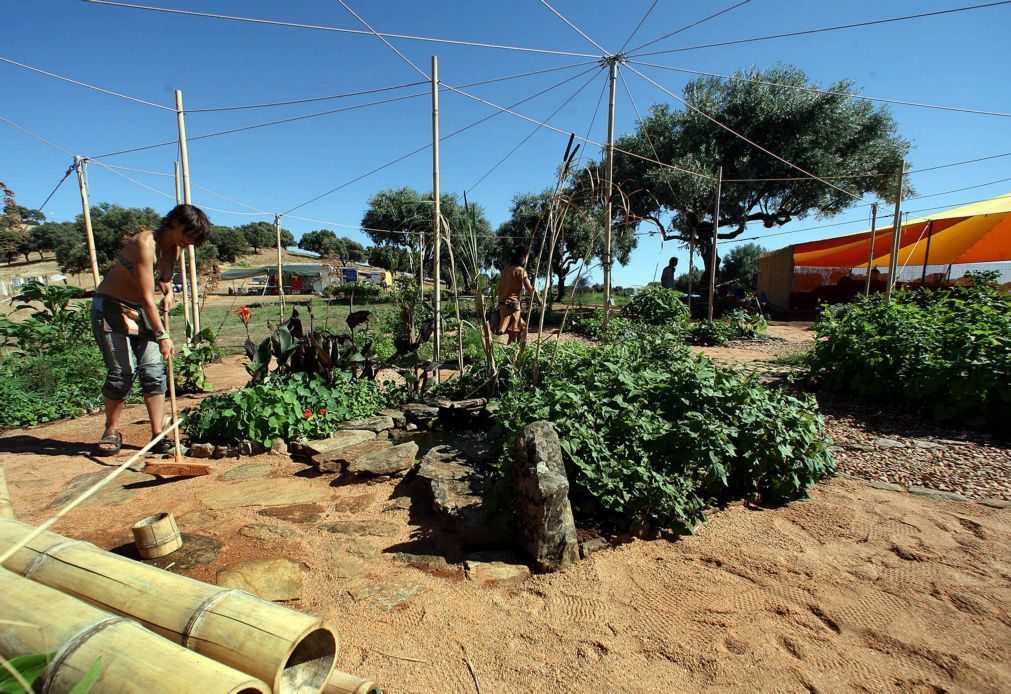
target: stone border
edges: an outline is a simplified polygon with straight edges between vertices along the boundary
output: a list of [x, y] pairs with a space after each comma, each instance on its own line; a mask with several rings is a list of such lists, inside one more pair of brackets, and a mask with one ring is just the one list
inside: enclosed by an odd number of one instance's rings
[[970, 498], [960, 494], [932, 489], [918, 485], [909, 485], [905, 486], [881, 480], [872, 480], [843, 473], [838, 473], [840, 478], [861, 482], [874, 489], [897, 492], [902, 492], [938, 500], [961, 502], [973, 502], [990, 508], [999, 509], [1011, 508], [1011, 501], [997, 498], [991, 498], [979, 500]]

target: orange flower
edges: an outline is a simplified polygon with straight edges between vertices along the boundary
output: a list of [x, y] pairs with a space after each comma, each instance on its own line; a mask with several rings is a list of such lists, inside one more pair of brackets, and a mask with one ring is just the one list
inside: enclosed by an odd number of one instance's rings
[[313, 415], [313, 411], [311, 408], [307, 408], [303, 413], [303, 415], [306, 419], [310, 419]]
[[319, 415], [324, 416], [327, 414], [327, 409], [325, 408], [321, 408], [319, 411]]
[[243, 323], [247, 324], [251, 317], [251, 311], [244, 306], [240, 306], [240, 307], [234, 310], [234, 312], [238, 313]]

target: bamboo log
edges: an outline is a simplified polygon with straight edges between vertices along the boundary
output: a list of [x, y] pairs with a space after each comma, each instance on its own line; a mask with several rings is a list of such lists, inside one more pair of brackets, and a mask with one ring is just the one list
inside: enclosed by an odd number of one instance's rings
[[131, 528], [139, 555], [144, 558], [149, 559], [162, 557], [173, 552], [182, 546], [182, 539], [174, 517], [171, 513], [160, 513], [147, 517], [136, 523]]
[[41, 692], [68, 692], [81, 681], [97, 661], [100, 668], [98, 677], [90, 691], [94, 694], [132, 692], [148, 694], [178, 692], [198, 692], [238, 694], [268, 693], [269, 689], [256, 679], [161, 638], [131, 620], [109, 614], [53, 589], [0, 569], [0, 601], [3, 617], [0, 623], [0, 652], [5, 658], [46, 653], [55, 653], [45, 672]]
[[[67, 539], [54, 533], [44, 531], [4, 563], [4, 568], [120, 615], [131, 617], [149, 629], [200, 654], [266, 682], [276, 694], [320, 692], [333, 669], [338, 643], [336, 634], [317, 617], [306, 615], [237, 590], [225, 589], [171, 573], [106, 552], [89, 543]], [[0, 520], [0, 551], [13, 546], [34, 529], [16, 520]]]
[[10, 494], [5, 477], [4, 471], [0, 467], [0, 519], [14, 519], [15, 517], [11, 500]]
[[373, 682], [342, 671], [334, 670], [323, 690], [322, 694], [380, 694], [381, 690]]

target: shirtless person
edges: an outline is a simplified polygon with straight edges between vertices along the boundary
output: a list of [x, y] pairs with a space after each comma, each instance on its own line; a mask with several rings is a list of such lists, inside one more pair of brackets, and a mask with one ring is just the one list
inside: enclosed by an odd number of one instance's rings
[[[163, 297], [160, 310], [169, 311], [174, 301], [172, 282], [174, 268], [182, 248], [188, 245], [201, 246], [210, 234], [210, 223], [205, 213], [192, 205], [178, 205], [165, 216], [157, 230], [145, 229], [126, 239], [115, 264], [108, 272], [95, 292], [91, 314], [92, 329], [107, 368], [107, 376], [103, 389], [106, 419], [105, 430], [96, 450], [98, 456], [116, 455], [122, 447], [122, 437], [117, 427], [125, 401], [135, 380], [139, 374], [153, 437], [161, 433], [166, 385], [166, 375], [163, 361], [174, 354], [174, 346], [161, 319], [159, 307], [155, 301], [155, 275]], [[172, 448], [169, 440], [163, 440], [156, 451], [167, 452]]]
[[519, 341], [527, 326], [521, 316], [521, 294], [524, 288], [533, 297], [539, 300], [524, 268], [527, 257], [527, 248], [521, 244], [512, 249], [507, 266], [503, 270], [500, 276], [498, 296], [499, 325], [496, 331], [497, 335], [508, 335], [507, 345]]

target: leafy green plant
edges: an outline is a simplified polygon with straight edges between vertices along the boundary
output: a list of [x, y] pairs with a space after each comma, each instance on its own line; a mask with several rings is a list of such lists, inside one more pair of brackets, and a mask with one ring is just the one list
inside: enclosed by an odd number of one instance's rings
[[734, 340], [756, 340], [765, 339], [768, 325], [763, 314], [752, 314], [740, 309], [733, 309], [725, 314], [721, 320], [728, 325]]
[[272, 374], [253, 384], [237, 391], [209, 396], [195, 409], [186, 411], [186, 431], [195, 442], [234, 443], [244, 440], [251, 440], [268, 447], [277, 439], [288, 441], [321, 438], [331, 435], [341, 422], [375, 413], [387, 404], [383, 395], [372, 380], [356, 379], [346, 372], [335, 372], [329, 382], [315, 373]]
[[811, 359], [812, 374], [827, 388], [864, 397], [899, 402], [937, 420], [958, 422], [971, 427], [998, 430], [1005, 428], [1008, 408], [1011, 403], [1011, 297], [988, 283], [987, 277], [970, 277], [971, 285], [937, 292], [899, 291], [887, 302], [879, 295], [859, 299], [845, 311], [824, 313], [815, 330], [818, 337]]
[[78, 346], [80, 340], [90, 332], [89, 313], [90, 303], [80, 305], [71, 303], [72, 299], [83, 297], [83, 292], [79, 287], [30, 283], [14, 300], [24, 302], [35, 302], [41, 304], [40, 309], [31, 303], [20, 303], [14, 310], [31, 310], [32, 314], [16, 322], [0, 317], [0, 337], [4, 337], [4, 343], [13, 342], [22, 352], [58, 352]]
[[196, 334], [189, 345], [181, 345], [173, 361], [177, 393], [182, 394], [204, 392], [211, 392], [213, 388], [204, 371], [204, 365], [220, 360], [220, 352], [216, 345], [216, 335], [213, 328], [207, 327]]
[[719, 321], [701, 320], [691, 325], [688, 331], [688, 336], [691, 344], [702, 346], [722, 346], [728, 344], [733, 336], [733, 329], [727, 324]]
[[525, 425], [537, 420], [551, 421], [559, 431], [577, 516], [625, 529], [649, 525], [690, 530], [704, 520], [705, 507], [735, 497], [755, 496], [765, 503], [778, 503], [802, 497], [817, 480], [834, 471], [821, 418], [812, 399], [801, 399], [761, 386], [756, 377], [716, 367], [709, 360], [691, 352], [668, 333], [639, 334], [637, 339], [590, 348], [571, 343], [559, 346], [557, 355], [544, 355], [553, 365], [538, 388], [515, 387], [502, 397], [494, 431], [503, 455], [499, 475], [504, 484], [510, 474], [509, 455], [511, 442]]
[[[56, 654], [55, 653], [21, 656], [9, 659], [0, 670], [0, 694], [26, 694], [34, 689], [26, 690], [25, 685], [33, 689]], [[81, 680], [71, 689], [69, 694], [89, 694], [101, 673], [101, 658], [97, 658]]]
[[652, 324], [662, 324], [677, 325], [687, 323], [689, 316], [687, 307], [683, 299], [686, 295], [671, 289], [667, 289], [657, 286], [647, 286], [634, 295], [622, 311], [622, 315], [634, 321]]

